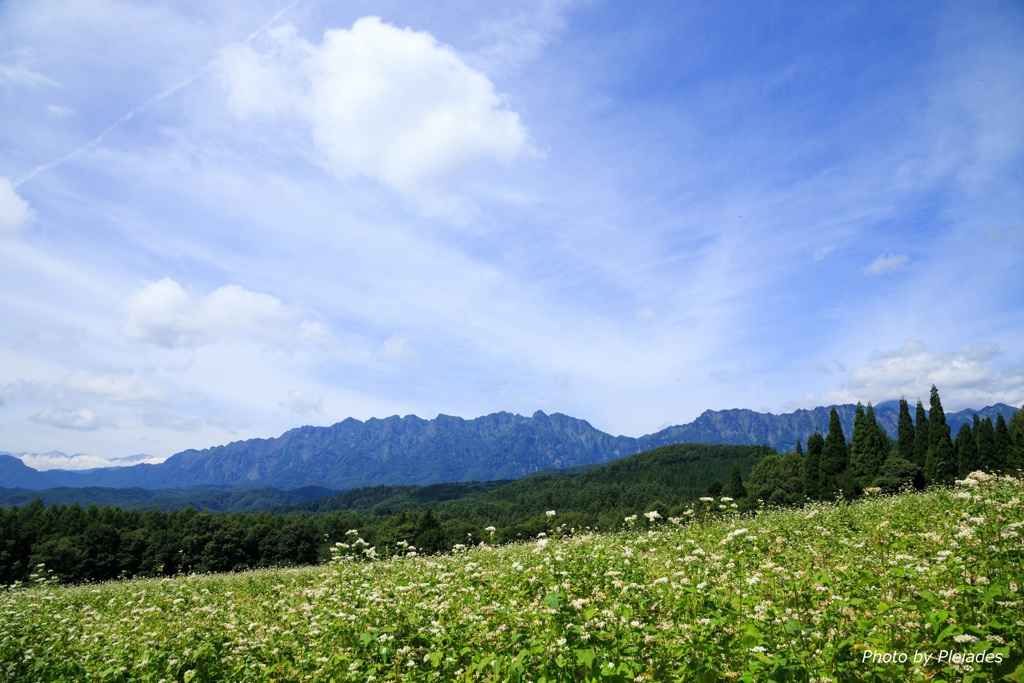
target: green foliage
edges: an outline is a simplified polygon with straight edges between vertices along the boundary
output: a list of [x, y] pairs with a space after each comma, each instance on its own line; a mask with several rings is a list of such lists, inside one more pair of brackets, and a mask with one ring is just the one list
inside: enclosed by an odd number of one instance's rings
[[34, 565], [43, 563], [64, 582], [100, 581], [123, 576], [167, 576], [182, 572], [235, 571], [258, 567], [310, 564], [326, 557], [329, 545], [351, 529], [359, 529], [381, 556], [406, 553], [410, 544], [422, 553], [445, 551], [468, 540], [512, 541], [551, 531], [544, 512], [557, 509], [560, 527], [616, 529], [626, 516], [649, 510], [656, 501], [665, 515], [700, 497], [710, 482], [735, 474], [747, 476], [766, 450], [762, 447], [678, 443], [600, 466], [539, 474], [517, 481], [479, 482], [360, 489], [312, 503], [278, 509], [278, 513], [216, 514], [189, 509], [167, 512], [73, 505], [44, 507], [41, 502], [0, 511], [0, 578], [5, 584], [27, 579]]
[[975, 436], [970, 426], [966, 423], [960, 426], [954, 445], [958, 464], [958, 471], [961, 476], [965, 476], [971, 472], [980, 469], [980, 464]]
[[820, 500], [824, 497], [821, 482], [821, 473], [820, 462], [825, 443], [824, 437], [819, 432], [815, 432], [808, 440], [807, 453], [804, 460], [804, 493], [811, 500]]
[[[333, 546], [332, 563], [314, 567], [128, 581], [69, 587], [52, 584], [41, 567], [31, 585], [0, 591], [0, 681], [257, 681], [482, 681], [612, 683], [632, 681], [945, 681], [949, 683], [1019, 681], [1024, 673], [1024, 604], [1019, 597], [1024, 575], [1019, 533], [1024, 524], [1021, 481], [985, 478], [961, 487], [840, 504], [817, 504], [801, 510], [738, 514], [683, 525], [656, 519], [619, 533], [547, 538], [501, 547], [476, 547], [427, 558], [407, 555], [377, 558], [355, 533]], [[932, 656], [915, 662], [917, 652]]]
[[928, 447], [925, 460], [924, 475], [928, 484], [945, 484], [952, 483], [957, 473], [957, 466], [950, 434], [950, 429], [945, 420], [945, 416], [936, 385], [932, 385], [931, 389], [930, 408], [928, 418]]
[[980, 469], [992, 470], [997, 467], [999, 460], [997, 454], [995, 432], [993, 424], [990, 418], [986, 417], [978, 420], [976, 424], [975, 433], [977, 452], [977, 467]]
[[899, 457], [907, 461], [914, 462], [915, 458], [915, 439], [914, 422], [910, 415], [908, 402], [902, 397], [899, 403], [899, 412], [897, 438], [897, 453]]
[[915, 422], [915, 441], [913, 462], [924, 470], [927, 457], [927, 453], [929, 444], [928, 435], [928, 417], [921, 401], [919, 400], [916, 407]]
[[738, 464], [734, 464], [731, 471], [729, 480], [721, 492], [721, 495], [735, 499], [747, 498], [747, 490], [743, 483], [740, 469]]
[[1003, 471], [1007, 466], [1012, 456], [1014, 442], [1002, 413], [997, 415], [994, 429], [995, 443], [996, 463], [993, 469], [988, 471]]
[[186, 488], [167, 488], [157, 489], [90, 487], [79, 488], [61, 487], [39, 490], [0, 488], [0, 507], [28, 504], [39, 497], [45, 505], [95, 505], [100, 507], [149, 509], [154, 508], [167, 511], [191, 507], [201, 511], [206, 510], [213, 512], [255, 512], [268, 511], [284, 505], [294, 505], [335, 495], [336, 490], [312, 486], [286, 490], [272, 487], [240, 488], [221, 486], [199, 486]]
[[850, 451], [850, 472], [858, 486], [862, 488], [869, 486], [880, 474], [881, 468], [891, 449], [891, 443], [887, 435], [878, 423], [872, 406], [869, 402], [866, 412], [858, 402]]
[[836, 409], [832, 408], [830, 415], [829, 428], [825, 441], [820, 462], [820, 490], [822, 498], [829, 499], [841, 494], [847, 497], [854, 496], [856, 485], [848, 471], [849, 461], [849, 452], [840, 421]]
[[804, 489], [804, 458], [798, 451], [779, 455], [767, 456], [758, 463], [751, 472], [747, 485], [749, 497], [754, 501], [759, 500], [774, 506], [793, 506], [802, 504], [805, 500]]
[[1008, 427], [1013, 442], [1013, 446], [1010, 453], [1007, 464], [1007, 469], [1011, 471], [1024, 470], [1024, 405], [1020, 410], [1014, 413], [1009, 422]]
[[870, 485], [881, 489], [881, 493], [892, 494], [915, 486], [915, 482], [920, 475], [920, 468], [914, 463], [897, 456], [893, 456], [884, 461], [877, 476]]

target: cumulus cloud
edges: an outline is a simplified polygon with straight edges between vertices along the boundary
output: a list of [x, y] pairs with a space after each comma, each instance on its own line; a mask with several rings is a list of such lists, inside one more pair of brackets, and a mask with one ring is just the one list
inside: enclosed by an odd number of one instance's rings
[[939, 388], [945, 408], [957, 410], [968, 407], [979, 408], [999, 402], [1019, 406], [1024, 399], [1024, 367], [999, 370], [991, 363], [999, 354], [999, 347], [995, 344], [966, 345], [957, 350], [943, 353], [930, 353], [922, 342], [908, 340], [898, 349], [876, 351], [867, 364], [854, 368], [848, 375], [846, 390], [841, 395], [833, 396], [833, 400], [884, 400], [904, 395], [912, 401], [922, 397], [925, 401], [932, 383]]
[[186, 291], [179, 283], [168, 277], [159, 281], [149, 283], [130, 295], [123, 304], [129, 318], [122, 331], [131, 341], [169, 348], [192, 348], [221, 341], [240, 338], [273, 344], [309, 343], [323, 341], [327, 334], [326, 328], [318, 322], [298, 320], [298, 315], [273, 296], [247, 290], [237, 285], [223, 286], [206, 295]]
[[882, 254], [872, 261], [863, 272], [868, 276], [880, 276], [896, 272], [905, 268], [909, 260], [908, 256], [900, 254], [892, 254], [887, 251]]
[[342, 179], [364, 176], [411, 196], [434, 190], [478, 162], [507, 162], [527, 150], [527, 136], [517, 114], [509, 109], [487, 76], [467, 65], [452, 48], [438, 43], [429, 33], [397, 28], [373, 16], [357, 20], [350, 29], [327, 30], [320, 46], [306, 42], [289, 26], [271, 30], [259, 46], [240, 45], [224, 50], [216, 68], [229, 87], [228, 106], [239, 119], [288, 115], [307, 126], [323, 166]]
[[287, 408], [292, 414], [303, 417], [316, 414], [323, 414], [323, 398], [318, 394], [297, 390], [292, 390], [288, 392], [289, 400], [287, 404]]
[[18, 195], [12, 182], [7, 177], [0, 177], [0, 234], [15, 232], [27, 224], [31, 219], [33, 213], [28, 203]]

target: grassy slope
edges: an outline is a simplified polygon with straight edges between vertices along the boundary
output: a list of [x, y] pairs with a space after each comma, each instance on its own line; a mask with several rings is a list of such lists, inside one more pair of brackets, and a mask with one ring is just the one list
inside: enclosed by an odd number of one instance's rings
[[[496, 548], [463, 549], [451, 555], [368, 562], [348, 557], [366, 548], [339, 548], [339, 560], [328, 566], [68, 587], [41, 583], [0, 593], [0, 680], [194, 680], [412, 680], [575, 681], [654, 680], [832, 680], [1022, 680], [1024, 641], [1024, 484], [1015, 479], [855, 503], [712, 519], [680, 527], [662, 520], [616, 534], [567, 536]], [[934, 656], [955, 651], [965, 661], [914, 663], [915, 653]], [[864, 650], [909, 658], [907, 664], [865, 661]]]

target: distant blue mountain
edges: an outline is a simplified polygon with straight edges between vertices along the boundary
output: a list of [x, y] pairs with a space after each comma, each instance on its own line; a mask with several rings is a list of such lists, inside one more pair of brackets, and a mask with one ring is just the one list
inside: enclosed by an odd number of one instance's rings
[[[515, 479], [541, 470], [603, 463], [668, 444], [683, 443], [766, 445], [781, 451], [793, 449], [798, 439], [804, 442], [816, 431], [827, 432], [830, 408], [822, 407], [778, 415], [742, 409], [706, 411], [690, 424], [673, 426], [640, 438], [609, 435], [574, 417], [538, 411], [529, 417], [503, 412], [469, 420], [441, 415], [431, 421], [411, 416], [360, 421], [352, 418], [328, 427], [299, 427], [272, 439], [253, 439], [202, 450], [186, 450], [161, 463], [97, 469], [85, 472], [60, 470], [36, 471], [10, 455], [0, 454], [0, 486], [38, 490], [59, 487], [135, 487], [150, 489], [210, 486], [298, 488], [309, 485], [341, 490], [381, 484], [428, 484], [446, 482]], [[1002, 403], [977, 411], [967, 410], [945, 415], [953, 434], [976, 413], [994, 418], [1000, 412], [1008, 419], [1017, 410]], [[898, 419], [898, 403], [886, 402], [876, 407], [877, 421], [895, 437]], [[838, 405], [837, 409], [847, 440], [851, 438], [855, 405]]]

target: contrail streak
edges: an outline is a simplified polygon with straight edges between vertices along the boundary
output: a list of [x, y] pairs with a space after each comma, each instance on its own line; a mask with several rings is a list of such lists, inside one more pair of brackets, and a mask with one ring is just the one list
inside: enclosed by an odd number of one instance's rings
[[[60, 158], [35, 167], [20, 177], [13, 180], [12, 185], [15, 188], [32, 179], [40, 173], [65, 164], [83, 152], [100, 144], [111, 133], [119, 127], [143, 112], [154, 104], [167, 98], [187, 87], [210, 71], [216, 63], [216, 58], [208, 61], [199, 71], [188, 78], [168, 88], [137, 106], [116, 120], [94, 138]], [[269, 28], [279, 19], [299, 4], [303, 0], [295, 0], [278, 11], [255, 30], [246, 37], [242, 44], [249, 44]]]

